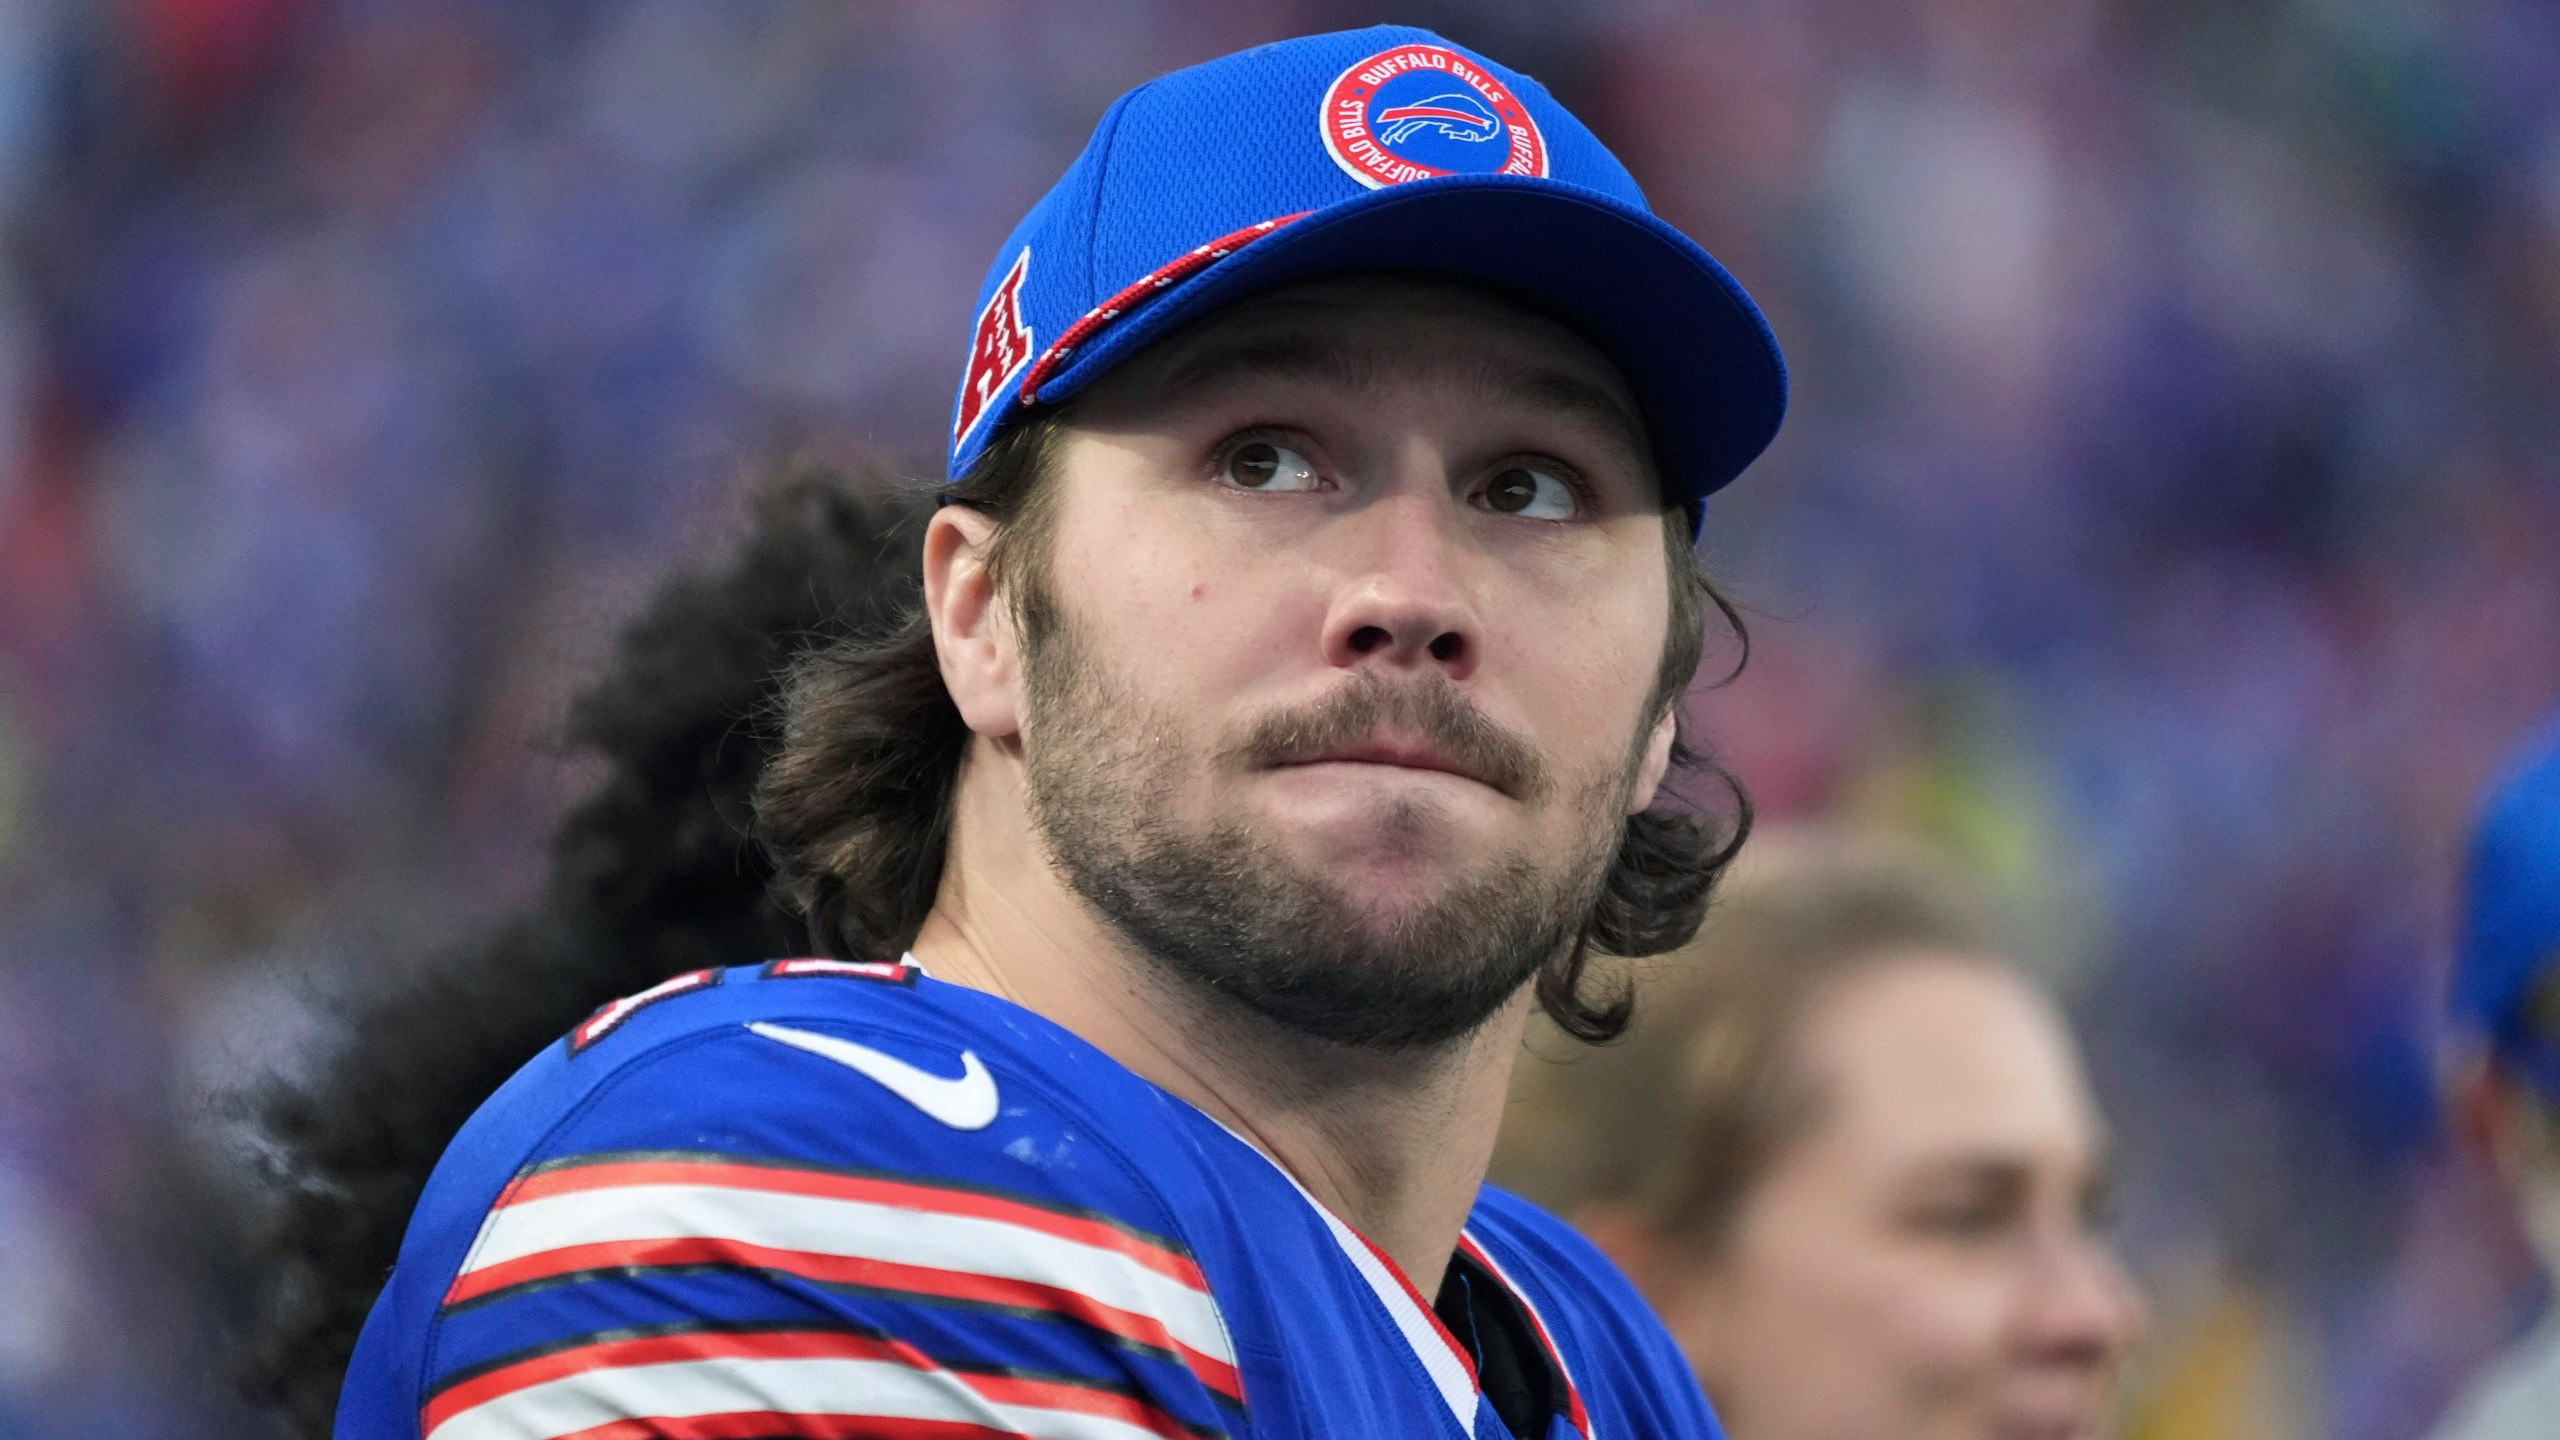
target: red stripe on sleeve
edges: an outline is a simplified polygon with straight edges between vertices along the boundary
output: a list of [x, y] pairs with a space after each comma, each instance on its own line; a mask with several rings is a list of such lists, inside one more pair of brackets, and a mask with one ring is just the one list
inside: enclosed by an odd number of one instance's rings
[[[1054, 1380], [947, 1370], [904, 1342], [838, 1331], [702, 1331], [599, 1342], [542, 1355], [473, 1377], [435, 1394], [421, 1414], [422, 1431], [431, 1432], [462, 1412], [537, 1385], [598, 1371], [697, 1361], [831, 1359], [886, 1361], [943, 1376], [997, 1405], [1085, 1414], [1112, 1419], [1172, 1440], [1194, 1440], [1193, 1432], [1159, 1408], [1119, 1392]], [[636, 1417], [577, 1432], [580, 1436], [964, 1436], [1008, 1434], [969, 1424], [852, 1414], [785, 1415], [759, 1410], [689, 1417]], [[747, 1421], [767, 1428], [729, 1428]]]
[[1107, 1306], [1078, 1291], [1024, 1281], [870, 1259], [776, 1249], [715, 1237], [685, 1237], [564, 1247], [473, 1271], [459, 1278], [445, 1303], [457, 1303], [530, 1282], [597, 1271], [725, 1265], [804, 1277], [819, 1282], [1054, 1313], [1154, 1350], [1174, 1355], [1210, 1388], [1240, 1402], [1243, 1391], [1237, 1367], [1178, 1342], [1156, 1318]]
[[778, 1412], [736, 1412], [714, 1415], [633, 1419], [577, 1431], [558, 1440], [1021, 1440], [1019, 1433], [960, 1422], [848, 1415], [783, 1414]]
[[554, 1196], [601, 1189], [648, 1185], [704, 1185], [853, 1201], [1012, 1223], [1086, 1245], [1114, 1250], [1167, 1277], [1205, 1292], [1207, 1280], [1191, 1257], [1100, 1220], [1060, 1212], [1030, 1202], [926, 1183], [849, 1175], [820, 1170], [713, 1159], [656, 1159], [567, 1166], [528, 1173], [511, 1184], [494, 1205], [492, 1211]]
[[932, 1369], [931, 1362], [907, 1345], [878, 1338], [835, 1331], [790, 1331], [739, 1333], [702, 1331], [611, 1341], [560, 1350], [488, 1371], [439, 1390], [422, 1411], [422, 1428], [431, 1431], [457, 1413], [521, 1389], [589, 1371], [682, 1361], [727, 1358], [788, 1359], [824, 1358], [893, 1360], [917, 1369]]

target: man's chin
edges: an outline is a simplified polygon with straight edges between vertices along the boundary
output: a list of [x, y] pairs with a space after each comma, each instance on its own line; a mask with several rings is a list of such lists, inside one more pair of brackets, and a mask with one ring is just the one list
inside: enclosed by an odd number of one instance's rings
[[1444, 804], [1401, 801], [1332, 808], [1318, 812], [1266, 811], [1255, 824], [1230, 831], [1251, 836], [1254, 849], [1285, 860], [1302, 874], [1325, 877], [1363, 908], [1398, 912], [1434, 903], [1484, 870], [1488, 857], [1512, 854], [1523, 849], [1505, 817]]
[[1361, 1048], [1396, 1050], [1433, 1047], [1469, 1034], [1502, 1007], [1571, 937], [1554, 922], [1563, 905], [1539, 884], [1541, 875], [1522, 861], [1475, 865], [1462, 874], [1386, 856], [1376, 867], [1337, 861], [1316, 867], [1272, 851], [1264, 840], [1228, 831], [1204, 844], [1157, 844], [1115, 863], [1106, 846], [1070, 852], [1069, 874], [1080, 893], [1167, 971], [1192, 983], [1202, 995], [1250, 1011], [1308, 1037]]
[[1456, 878], [1436, 870], [1385, 862], [1374, 868], [1349, 867], [1335, 879], [1338, 923], [1345, 940], [1384, 949], [1402, 948], [1419, 927], [1445, 927], [1448, 922], [1453, 901], [1465, 887]]

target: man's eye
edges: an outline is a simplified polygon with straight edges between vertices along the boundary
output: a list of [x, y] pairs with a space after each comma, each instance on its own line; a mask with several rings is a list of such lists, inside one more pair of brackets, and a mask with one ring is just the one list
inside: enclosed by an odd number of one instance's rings
[[1300, 453], [1288, 447], [1265, 441], [1253, 441], [1238, 446], [1229, 452], [1222, 466], [1222, 478], [1242, 488], [1261, 491], [1305, 491], [1317, 488], [1317, 475], [1311, 463]]
[[1556, 520], [1573, 518], [1578, 509], [1577, 496], [1568, 482], [1548, 471], [1517, 465], [1498, 470], [1479, 494], [1483, 507], [1501, 514]]
[[1952, 1204], [1926, 1207], [1909, 1216], [1913, 1227], [1923, 1233], [1942, 1239], [1958, 1241], [1977, 1241], [1991, 1238], [2010, 1230], [2014, 1218], [2000, 1207], [1974, 1204]]

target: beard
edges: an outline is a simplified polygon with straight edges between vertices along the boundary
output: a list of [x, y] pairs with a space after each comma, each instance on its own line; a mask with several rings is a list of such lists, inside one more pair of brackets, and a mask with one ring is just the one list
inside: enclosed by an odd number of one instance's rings
[[[1573, 853], [1545, 857], [1517, 851], [1489, 855], [1427, 898], [1383, 917], [1371, 915], [1330, 870], [1301, 863], [1238, 819], [1186, 830], [1171, 817], [1189, 731], [1091, 658], [1056, 608], [1035, 603], [1041, 622], [1026, 627], [1024, 761], [1031, 819], [1055, 865], [1076, 892], [1165, 975], [1210, 1001], [1238, 1007], [1306, 1037], [1391, 1052], [1443, 1045], [1477, 1030], [1545, 966], [1579, 943], [1616, 847], [1636, 768], [1590, 777], [1568, 797], [1583, 822]], [[1317, 703], [1264, 717], [1211, 757], [1256, 768], [1314, 756], [1390, 723], [1420, 733], [1468, 772], [1526, 804], [1548, 799], [1556, 785], [1534, 747], [1501, 730], [1444, 678], [1396, 682], [1365, 672]], [[1379, 817], [1388, 838], [1421, 843], [1435, 830], [1434, 806], [1405, 799]]]

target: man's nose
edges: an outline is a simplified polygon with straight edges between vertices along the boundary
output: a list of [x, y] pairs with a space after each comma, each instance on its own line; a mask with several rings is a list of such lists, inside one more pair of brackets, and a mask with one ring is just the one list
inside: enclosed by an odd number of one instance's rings
[[2147, 1312], [2143, 1300], [2112, 1249], [2095, 1235], [2076, 1233], [2051, 1238], [2039, 1246], [2037, 1270], [2025, 1318], [2027, 1343], [2041, 1357], [2089, 1366], [2111, 1366], [2122, 1359], [2142, 1334]]
[[1464, 516], [1436, 476], [1428, 484], [1380, 497], [1336, 522], [1351, 534], [1340, 536], [1348, 559], [1325, 620], [1322, 645], [1327, 662], [1345, 669], [1376, 666], [1418, 670], [1435, 668], [1452, 680], [1467, 680], [1481, 659], [1483, 639], [1475, 606], [1463, 579]]

